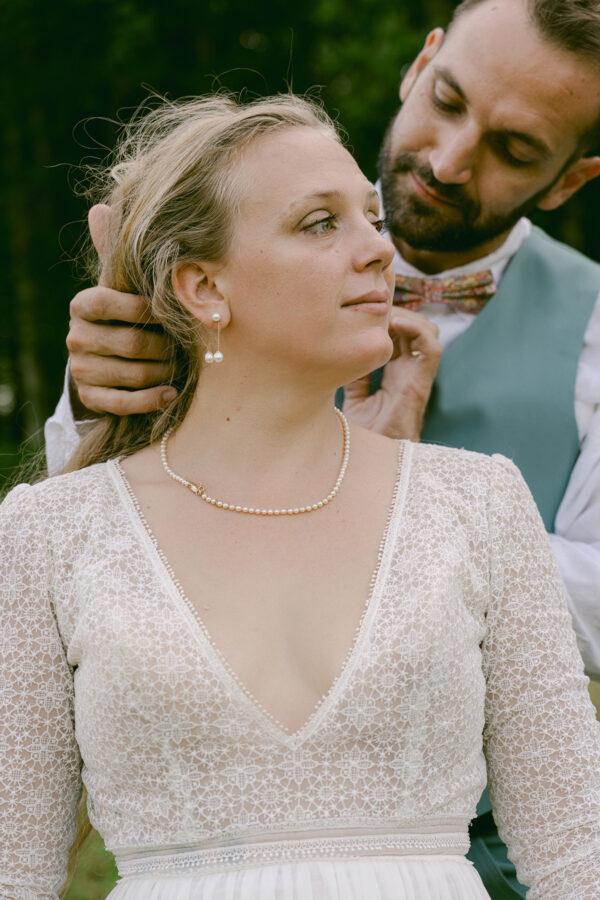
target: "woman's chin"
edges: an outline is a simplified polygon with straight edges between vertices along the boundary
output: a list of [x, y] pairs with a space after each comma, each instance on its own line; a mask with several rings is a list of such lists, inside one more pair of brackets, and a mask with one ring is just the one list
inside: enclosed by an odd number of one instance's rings
[[379, 339], [378, 341], [371, 340], [368, 345], [360, 348], [360, 353], [357, 349], [351, 360], [351, 364], [348, 368], [348, 374], [342, 384], [347, 384], [365, 376], [382, 367], [390, 360], [393, 350], [393, 344], [391, 339], [386, 332], [383, 340]]

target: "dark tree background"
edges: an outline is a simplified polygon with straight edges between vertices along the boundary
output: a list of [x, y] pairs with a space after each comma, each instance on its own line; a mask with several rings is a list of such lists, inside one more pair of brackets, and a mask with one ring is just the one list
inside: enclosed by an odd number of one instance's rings
[[[145, 95], [144, 84], [174, 98], [222, 87], [255, 95], [288, 90], [305, 91], [319, 85], [328, 110], [343, 123], [360, 164], [372, 179], [382, 132], [397, 106], [397, 90], [403, 68], [413, 59], [429, 27], [447, 22], [453, 4], [445, 0], [355, 0], [351, 7], [342, 0], [285, 3], [269, 0], [204, 0], [200, 4], [181, 0], [5, 0], [0, 5], [0, 41], [4, 72], [1, 88], [4, 140], [2, 194], [2, 314], [0, 318], [0, 475], [9, 473], [17, 458], [17, 447], [26, 439], [33, 448], [40, 442], [40, 430], [60, 394], [66, 356], [65, 344], [69, 299], [84, 285], [71, 262], [86, 215], [85, 201], [74, 196], [69, 184], [69, 168], [92, 156], [101, 159], [115, 137], [115, 127], [105, 120], [138, 105]], [[589, 186], [562, 210], [539, 219], [546, 229], [599, 260], [600, 246], [591, 215], [600, 195], [600, 182]]]

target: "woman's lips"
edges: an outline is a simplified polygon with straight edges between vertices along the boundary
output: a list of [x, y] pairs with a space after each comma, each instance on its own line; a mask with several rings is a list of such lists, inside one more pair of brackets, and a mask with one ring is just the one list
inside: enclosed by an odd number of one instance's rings
[[388, 302], [378, 301], [365, 301], [346, 305], [354, 309], [378, 315], [386, 315], [389, 310]]
[[457, 208], [458, 204], [449, 201], [439, 195], [431, 188], [424, 185], [413, 172], [409, 172], [410, 176], [417, 192], [422, 198], [435, 205], [446, 208]]
[[389, 292], [386, 290], [375, 290], [369, 292], [343, 304], [344, 307], [350, 307], [374, 314], [385, 315], [389, 309]]

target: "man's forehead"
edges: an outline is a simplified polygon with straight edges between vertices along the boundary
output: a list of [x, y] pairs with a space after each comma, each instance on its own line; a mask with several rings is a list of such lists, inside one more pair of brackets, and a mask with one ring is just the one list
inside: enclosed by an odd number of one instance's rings
[[519, 0], [488, 0], [458, 18], [429, 67], [431, 76], [437, 70], [443, 70], [447, 79], [467, 102], [481, 109], [491, 119], [492, 127], [528, 132], [547, 129], [547, 138], [571, 136], [576, 142], [596, 121], [600, 107], [600, 73], [588, 61], [549, 42], [542, 37], [528, 17], [525, 5]]

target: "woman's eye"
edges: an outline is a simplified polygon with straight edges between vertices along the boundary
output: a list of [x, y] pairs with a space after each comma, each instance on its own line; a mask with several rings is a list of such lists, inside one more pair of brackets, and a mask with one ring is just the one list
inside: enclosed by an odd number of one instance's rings
[[310, 223], [303, 227], [302, 231], [307, 231], [313, 233], [327, 233], [334, 230], [336, 224], [337, 216], [336, 214], [331, 214], [314, 222]]
[[[302, 227], [303, 231], [311, 233], [324, 234], [334, 231], [338, 226], [338, 214], [330, 214], [307, 224]], [[371, 223], [378, 232], [382, 232], [384, 228], [384, 219], [377, 219]]]

